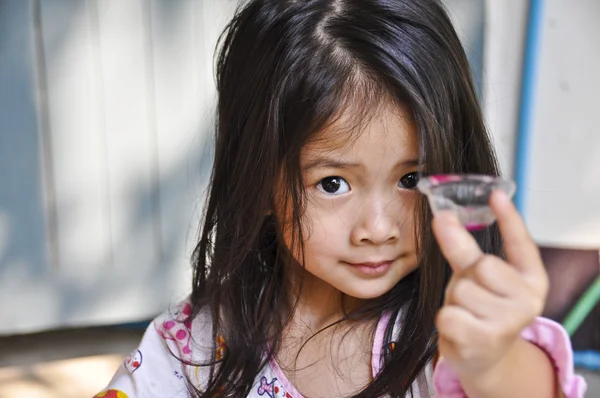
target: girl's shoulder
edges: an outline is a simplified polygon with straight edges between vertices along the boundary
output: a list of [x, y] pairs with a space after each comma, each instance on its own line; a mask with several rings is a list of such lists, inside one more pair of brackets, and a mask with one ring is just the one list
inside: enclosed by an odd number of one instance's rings
[[[215, 343], [213, 340], [213, 317], [208, 308], [201, 308], [193, 319], [190, 318], [193, 310], [192, 304], [189, 297], [184, 300], [176, 304], [153, 320], [152, 325], [157, 334], [173, 353], [181, 360], [188, 362], [200, 362], [213, 361], [215, 356], [219, 356], [220, 351], [215, 349]], [[217, 339], [217, 347], [218, 349], [219, 336]]]
[[224, 338], [217, 334], [215, 338], [213, 331], [213, 323], [214, 317], [209, 308], [200, 308], [192, 319], [193, 307], [189, 297], [176, 304], [153, 320], [152, 325], [162, 344], [177, 361], [179, 374], [188, 376], [189, 380], [193, 382], [195, 387], [201, 390], [208, 380], [210, 365], [222, 358], [225, 347]]
[[[213, 322], [214, 316], [208, 308], [200, 308], [194, 319], [190, 320], [193, 308], [190, 300], [186, 299], [162, 314], [153, 321], [153, 326], [163, 345], [167, 346], [178, 360], [179, 374], [186, 374], [193, 385], [201, 391], [208, 381], [210, 370], [210, 366], [195, 366], [212, 363], [221, 359], [226, 348], [226, 343], [223, 337], [217, 333], [215, 342], [213, 331]], [[277, 366], [273, 361], [260, 371], [247, 398], [268, 396], [275, 398], [297, 398], [289, 393], [291, 387]]]
[[192, 304], [188, 298], [174, 305], [154, 319], [149, 325], [138, 347], [128, 355], [105, 390], [96, 397], [114, 396], [131, 398], [160, 396], [179, 397], [189, 397], [187, 378], [200, 390], [205, 386], [209, 376], [209, 367], [189, 365], [211, 363], [220, 358], [222, 351], [219, 339], [214, 343], [212, 336], [213, 319], [208, 309], [201, 309], [191, 321]]

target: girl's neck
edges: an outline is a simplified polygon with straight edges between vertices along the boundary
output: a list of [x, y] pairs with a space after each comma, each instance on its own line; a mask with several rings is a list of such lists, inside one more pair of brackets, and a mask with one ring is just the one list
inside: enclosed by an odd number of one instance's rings
[[348, 314], [359, 309], [368, 303], [366, 300], [358, 299], [348, 296], [305, 270], [299, 265], [295, 265], [291, 267], [290, 283], [294, 293], [292, 297], [297, 298], [297, 301], [293, 318], [297, 323], [300, 322], [314, 332], [322, 329], [342, 319]]
[[353, 320], [337, 323], [349, 313], [361, 308], [366, 302], [345, 295], [325, 282], [309, 273], [299, 266], [294, 266], [290, 281], [292, 291], [297, 300], [291, 322], [283, 331], [280, 351], [276, 353], [276, 360], [285, 377], [303, 396], [323, 396], [323, 391], [327, 391], [329, 396], [350, 396], [354, 395], [372, 381], [372, 350], [377, 322], [357, 322]]

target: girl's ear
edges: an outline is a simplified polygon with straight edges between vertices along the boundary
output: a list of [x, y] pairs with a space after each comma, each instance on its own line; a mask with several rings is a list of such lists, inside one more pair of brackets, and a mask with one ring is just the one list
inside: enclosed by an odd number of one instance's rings
[[268, 202], [270, 203], [268, 207], [263, 214], [265, 218], [266, 217], [269, 217], [273, 215], [275, 206], [273, 198], [270, 198], [272, 199]]
[[276, 196], [274, 192], [272, 192], [270, 196], [269, 205], [264, 214], [265, 217], [275, 216], [273, 215], [277, 214], [276, 209], [277, 209], [276, 204]]

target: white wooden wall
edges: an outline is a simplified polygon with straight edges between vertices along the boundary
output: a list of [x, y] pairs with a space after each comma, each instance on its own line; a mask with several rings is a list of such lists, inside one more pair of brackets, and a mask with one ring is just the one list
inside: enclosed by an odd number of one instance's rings
[[484, 63], [482, 82], [483, 90], [483, 107], [488, 125], [494, 139], [497, 153], [503, 175], [509, 178], [513, 178], [515, 173], [514, 164], [516, 153], [516, 139], [521, 97], [521, 84], [528, 16], [528, 10], [529, 0], [486, 0], [485, 8]]
[[[532, 120], [526, 166], [523, 170], [525, 185], [518, 187], [524, 197], [523, 214], [532, 235], [540, 246], [573, 249], [600, 249], [600, 127], [597, 97], [600, 87], [600, 2], [596, 0], [544, 0], [542, 4], [540, 40], [537, 51], [537, 66], [534, 78], [534, 92], [531, 112]], [[503, 171], [508, 176], [514, 176], [517, 124], [520, 110], [521, 76], [528, 7], [528, 0], [486, 0], [487, 13], [484, 75], [485, 95], [484, 105], [488, 122], [495, 138]]]
[[534, 238], [542, 245], [579, 249], [600, 249], [600, 113], [598, 96], [600, 92], [600, 0], [547, 0], [544, 7], [537, 86], [535, 93], [533, 128], [527, 179], [528, 183], [525, 189], [526, 204], [524, 212]]
[[169, 0], [3, 0], [0, 4], [0, 232], [0, 334], [32, 331], [57, 327], [136, 321], [155, 315], [190, 290], [189, 256], [196, 233], [203, 193], [211, 165], [211, 144], [207, 135], [212, 127], [214, 102], [213, 51], [218, 35], [237, 4], [233, 1]]

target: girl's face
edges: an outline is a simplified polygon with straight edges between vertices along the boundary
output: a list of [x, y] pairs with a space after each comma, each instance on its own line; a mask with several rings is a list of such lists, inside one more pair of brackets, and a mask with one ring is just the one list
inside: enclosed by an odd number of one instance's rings
[[[351, 109], [304, 147], [301, 153], [301, 165], [306, 192], [306, 211], [303, 217], [304, 256], [296, 255], [296, 259], [306, 269], [304, 282], [322, 293], [337, 291], [358, 299], [371, 299], [383, 295], [417, 267], [417, 262], [414, 241], [414, 213], [418, 195], [415, 187], [417, 182], [418, 144], [416, 129], [408, 107], [385, 107], [369, 120], [364, 130], [357, 134], [347, 135], [349, 122], [352, 118]], [[284, 239], [290, 247], [292, 232], [289, 223], [285, 223]]]

